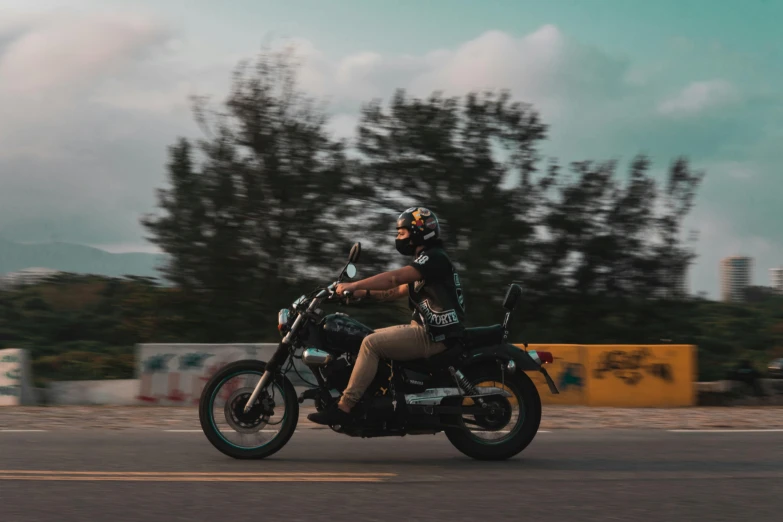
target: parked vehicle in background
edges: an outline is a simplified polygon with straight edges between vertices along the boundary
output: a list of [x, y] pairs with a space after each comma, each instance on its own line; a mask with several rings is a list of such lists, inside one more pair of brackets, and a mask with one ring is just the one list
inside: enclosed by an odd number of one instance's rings
[[783, 378], [783, 358], [779, 358], [771, 361], [768, 365], [767, 369], [767, 373], [769, 378]]

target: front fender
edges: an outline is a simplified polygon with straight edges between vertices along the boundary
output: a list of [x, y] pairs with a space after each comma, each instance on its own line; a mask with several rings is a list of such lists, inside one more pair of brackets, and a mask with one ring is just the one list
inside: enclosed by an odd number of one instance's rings
[[460, 367], [467, 367], [490, 361], [501, 361], [507, 363], [513, 360], [520, 371], [539, 371], [544, 377], [552, 394], [560, 394], [554, 382], [548, 373], [544, 365], [539, 363], [531, 357], [526, 350], [517, 347], [511, 344], [505, 343], [496, 345], [482, 347], [474, 349], [469, 352], [465, 361]]

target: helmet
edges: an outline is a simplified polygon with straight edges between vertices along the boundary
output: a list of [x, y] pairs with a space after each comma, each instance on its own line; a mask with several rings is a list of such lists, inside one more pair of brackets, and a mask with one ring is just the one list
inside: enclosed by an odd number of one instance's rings
[[[409, 230], [410, 234], [410, 238], [403, 241], [411, 246], [414, 251], [416, 247], [427, 245], [434, 242], [440, 238], [440, 228], [438, 220], [435, 214], [426, 208], [420, 207], [411, 207], [398, 216], [396, 228]], [[404, 254], [409, 253], [410, 249], [405, 248]], [[400, 246], [398, 243], [398, 250], [400, 250]]]

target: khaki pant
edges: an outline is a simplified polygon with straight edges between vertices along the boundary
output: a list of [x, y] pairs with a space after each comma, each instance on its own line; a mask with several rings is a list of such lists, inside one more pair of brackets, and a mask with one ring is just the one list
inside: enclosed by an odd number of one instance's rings
[[352, 407], [360, 400], [363, 394], [374, 378], [376, 374], [380, 358], [391, 360], [404, 361], [430, 357], [444, 351], [447, 347], [442, 343], [432, 343], [424, 328], [417, 323], [413, 322], [409, 325], [401, 325], [380, 329], [364, 338], [348, 385], [344, 392], [340, 402], [345, 405]]

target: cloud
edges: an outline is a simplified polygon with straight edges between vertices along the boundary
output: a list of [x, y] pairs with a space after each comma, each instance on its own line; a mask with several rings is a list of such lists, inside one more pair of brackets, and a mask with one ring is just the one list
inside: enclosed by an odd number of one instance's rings
[[[132, 76], [146, 63], [160, 54], [168, 37], [166, 26], [157, 19], [132, 13], [81, 15], [71, 12], [25, 14], [17, 12], [11, 23], [4, 17], [0, 49], [0, 139], [0, 236], [22, 240], [47, 240], [55, 233], [64, 240], [88, 242], [95, 240], [138, 240], [140, 233], [134, 212], [145, 211], [153, 195], [149, 184], [160, 179], [160, 166], [152, 179], [143, 171], [151, 166], [147, 159], [152, 156], [163, 165], [165, 144], [178, 122], [155, 117], [143, 122], [138, 113], [98, 106], [92, 97], [114, 78]], [[142, 189], [151, 195], [142, 198]]]
[[121, 15], [99, 15], [87, 17], [70, 16], [47, 20], [24, 33], [6, 48], [0, 60], [0, 76], [5, 94], [10, 96], [23, 94], [28, 95], [71, 87], [88, 85], [97, 75], [119, 70], [132, 59], [136, 58], [149, 49], [150, 44], [161, 41], [166, 35], [159, 23], [146, 17], [130, 14]]
[[758, 174], [758, 167], [749, 161], [726, 161], [724, 162], [719, 162], [706, 166], [712, 176], [724, 178], [731, 178], [746, 181], [754, 179]]
[[724, 80], [716, 79], [712, 80], [691, 83], [676, 95], [666, 99], [659, 104], [658, 110], [661, 114], [675, 116], [691, 116], [715, 108], [730, 104], [740, 100], [738, 91], [732, 84]]
[[627, 61], [572, 42], [555, 25], [545, 25], [528, 35], [516, 37], [500, 31], [488, 31], [452, 49], [437, 49], [418, 55], [384, 55], [369, 51], [363, 51], [332, 61], [314, 50], [316, 46], [305, 40], [299, 40], [297, 54], [303, 57], [301, 86], [310, 92], [331, 97], [339, 112], [350, 107], [355, 111], [358, 104], [374, 97], [387, 98], [397, 87], [405, 87], [412, 95], [427, 96], [435, 91], [441, 91], [446, 95], [463, 95], [470, 91], [490, 89], [509, 89], [516, 99], [532, 103], [549, 122], [572, 117], [572, 109], [598, 97], [607, 100], [615, 100], [629, 92], [634, 87], [625, 80], [629, 65]]
[[625, 57], [612, 55], [571, 40], [555, 25], [544, 25], [531, 33], [519, 37], [499, 31], [488, 31], [453, 48], [438, 48], [418, 54], [383, 54], [367, 50], [334, 59], [317, 50], [317, 46], [304, 38], [278, 43], [277, 47], [292, 44], [301, 60], [299, 79], [300, 87], [315, 96], [327, 99], [334, 118], [330, 125], [337, 135], [344, 136], [349, 123], [353, 126], [361, 104], [375, 98], [388, 99], [397, 88], [405, 88], [411, 95], [426, 97], [438, 90], [448, 96], [460, 96], [472, 91], [508, 89], [516, 100], [531, 103], [549, 125], [552, 142], [578, 156], [602, 147], [609, 149], [594, 128], [597, 119], [605, 126], [632, 119], [641, 107], [654, 102], [652, 96], [639, 100], [645, 94], [632, 80], [631, 64]]
[[58, 13], [58, 15], [39, 15], [17, 16], [16, 30], [5, 33], [15, 36], [0, 51], [0, 132], [0, 137], [5, 145], [0, 155], [41, 154], [57, 155], [57, 149], [63, 149], [61, 141], [83, 133], [90, 116], [90, 95], [99, 89], [105, 79], [125, 73], [154, 54], [168, 37], [165, 26], [155, 19], [133, 14], [104, 14], [81, 16], [71, 13]]

